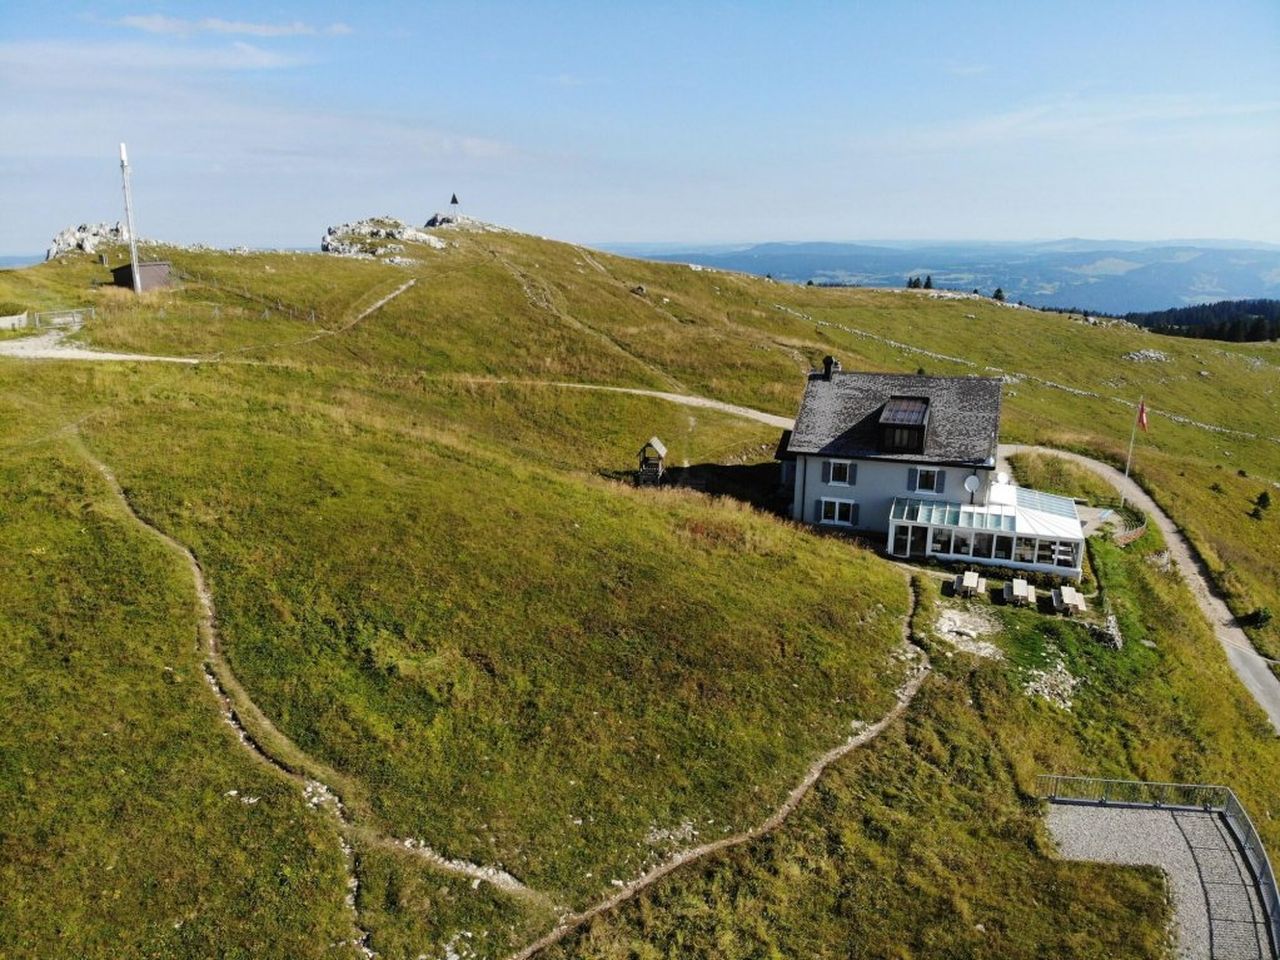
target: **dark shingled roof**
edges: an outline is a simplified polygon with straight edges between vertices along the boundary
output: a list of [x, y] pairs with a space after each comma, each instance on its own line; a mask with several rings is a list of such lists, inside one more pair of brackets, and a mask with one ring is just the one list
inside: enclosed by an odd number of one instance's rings
[[[840, 457], [984, 465], [994, 465], [997, 448], [1002, 383], [998, 379], [977, 377], [941, 377], [834, 371], [828, 381], [821, 372], [811, 373], [786, 452], [790, 454], [823, 454]], [[928, 399], [928, 423], [923, 454], [880, 452], [880, 419], [885, 403], [894, 397], [915, 397]]]

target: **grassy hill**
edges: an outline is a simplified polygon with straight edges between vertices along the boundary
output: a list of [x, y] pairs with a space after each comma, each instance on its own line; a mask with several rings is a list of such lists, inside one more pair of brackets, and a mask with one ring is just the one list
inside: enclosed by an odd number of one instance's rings
[[[308, 255], [165, 251], [186, 278], [178, 288], [141, 297], [94, 285], [107, 271], [85, 257], [0, 274], [0, 301], [96, 308], [79, 338], [105, 349], [208, 357], [198, 366], [0, 362], [0, 468], [6, 473], [3, 626], [9, 724], [0, 794], [23, 798], [0, 819], [9, 887], [1, 952], [99, 955], [124, 931], [143, 955], [208, 955], [214, 942], [229, 955], [307, 956], [351, 939], [337, 826], [237, 745], [200, 680], [192, 598], [180, 564], [124, 521], [78, 444], [113, 468], [135, 513], [193, 550], [214, 592], [225, 659], [253, 701], [303, 755], [333, 771], [357, 831], [357, 918], [383, 956], [500, 955], [546, 930], [556, 908], [583, 908], [680, 846], [759, 823], [820, 753], [888, 709], [906, 668], [896, 656], [910, 600], [901, 572], [854, 544], [817, 535], [740, 502], [687, 490], [638, 491], [617, 481], [643, 440], [657, 432], [678, 464], [767, 462], [777, 431], [714, 412], [556, 384], [585, 383], [689, 392], [791, 416], [810, 366], [832, 351], [850, 368], [1006, 374], [1003, 436], [1122, 457], [1137, 394], [1154, 410], [1134, 471], [1196, 540], [1240, 612], [1280, 604], [1277, 514], [1250, 517], [1253, 498], [1280, 474], [1274, 413], [1280, 358], [1273, 345], [1210, 346], [975, 301], [857, 290], [822, 290], [616, 257], [511, 233], [450, 231], [444, 251], [410, 245], [416, 266]], [[1152, 543], [1098, 560], [1103, 583], [1128, 602], [1125, 631], [1149, 639], [1111, 661], [1070, 630], [1051, 641], [1091, 683], [1084, 707], [1065, 715], [1024, 695], [1021, 678], [1049, 655], [1034, 623], [1010, 622], [1005, 663], [945, 665], [899, 729], [844, 762], [778, 837], [672, 879], [570, 950], [607, 955], [729, 942], [835, 955], [861, 927], [832, 921], [825, 897], [840, 896], [849, 916], [878, 912], [880, 956], [925, 936], [907, 910], [923, 890], [938, 898], [938, 942], [969, 950], [970, 915], [1012, 898], [1031, 876], [1057, 890], [1058, 903], [1021, 900], [1020, 923], [1049, 937], [1064, 901], [1079, 925], [1059, 931], [1066, 953], [1158, 955], [1164, 914], [1154, 877], [1051, 861], [1026, 790], [1040, 768], [1232, 782], [1258, 812], [1280, 809], [1280, 754], [1202, 623], [1175, 615], [1181, 586], [1158, 579]], [[503, 867], [535, 892], [521, 897], [441, 871], [403, 847], [405, 838], [474, 864]], [[1030, 952], [1011, 925], [987, 945], [992, 956]], [[798, 869], [813, 896], [776, 899], [778, 879]], [[888, 882], [837, 894], [849, 870]], [[1280, 651], [1276, 622], [1253, 630], [1260, 649]], [[1124, 355], [1155, 345], [1169, 361], [1137, 363]], [[361, 320], [362, 311], [413, 279], [416, 283]], [[1202, 689], [1231, 690], [1211, 704]]]

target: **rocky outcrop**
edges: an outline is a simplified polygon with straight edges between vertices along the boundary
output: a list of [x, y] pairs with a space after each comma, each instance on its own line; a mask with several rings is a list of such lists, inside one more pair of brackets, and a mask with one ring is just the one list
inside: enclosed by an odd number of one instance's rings
[[46, 254], [46, 261], [73, 252], [95, 253], [101, 244], [119, 244], [128, 242], [128, 228], [118, 221], [114, 225], [104, 222], [92, 224], [82, 224], [62, 230], [53, 238]]
[[1153, 362], [1166, 363], [1170, 361], [1169, 355], [1159, 350], [1147, 348], [1142, 350], [1133, 351], [1123, 354], [1122, 359], [1132, 362], [1147, 363]]
[[467, 230], [479, 232], [506, 232], [505, 228], [469, 217], [458, 214], [449, 214], [437, 212], [430, 217], [423, 226], [428, 229], [444, 229]]
[[415, 243], [442, 250], [446, 245], [443, 240], [418, 228], [413, 227], [394, 217], [384, 216], [330, 226], [321, 241], [321, 250], [326, 253], [363, 259], [371, 259], [402, 254], [405, 250], [404, 243]]

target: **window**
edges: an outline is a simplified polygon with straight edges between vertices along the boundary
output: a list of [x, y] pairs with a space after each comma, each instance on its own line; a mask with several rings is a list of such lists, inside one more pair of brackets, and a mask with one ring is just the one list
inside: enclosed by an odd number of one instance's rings
[[966, 530], [956, 530], [953, 535], [952, 554], [961, 555], [971, 555], [973, 532]]
[[1034, 563], [1036, 554], [1036, 539], [1027, 537], [1017, 537], [1014, 558], [1018, 563]]
[[952, 535], [950, 529], [938, 527], [940, 528], [933, 528], [931, 535], [931, 544], [930, 548], [932, 553], [947, 554], [951, 552], [951, 545]]
[[914, 427], [890, 426], [884, 428], [882, 436], [882, 445], [885, 452], [898, 452], [919, 453], [923, 451], [923, 445], [924, 432], [922, 428]]
[[830, 477], [829, 483], [836, 485], [850, 485], [850, 463], [846, 461], [829, 461]]
[[857, 516], [856, 505], [853, 501], [827, 498], [822, 498], [819, 519], [819, 523], [851, 526], [856, 522]]
[[992, 556], [994, 541], [994, 535], [990, 533], [980, 532], [974, 533], [973, 551], [972, 556], [977, 557], [988, 558]]
[[919, 469], [917, 476], [917, 491], [935, 492], [937, 487], [938, 471], [934, 469]]
[[995, 544], [994, 559], [1003, 560], [1009, 560], [1012, 556], [1013, 538], [1008, 536], [997, 535], [995, 539]]

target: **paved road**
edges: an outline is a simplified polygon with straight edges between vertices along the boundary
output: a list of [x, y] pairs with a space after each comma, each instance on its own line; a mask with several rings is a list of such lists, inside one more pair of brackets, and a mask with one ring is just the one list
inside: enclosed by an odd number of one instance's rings
[[1258, 654], [1222, 599], [1213, 589], [1203, 565], [1185, 537], [1170, 518], [1138, 484], [1110, 465], [1078, 454], [1047, 447], [1002, 444], [999, 449], [1001, 461], [1016, 453], [1033, 452], [1061, 457], [1080, 465], [1106, 480], [1124, 495], [1127, 500], [1145, 511], [1164, 536], [1171, 554], [1226, 653], [1230, 665], [1258, 704], [1266, 713], [1276, 731], [1280, 734], [1280, 681], [1271, 670], [1267, 659]]
[[1047, 824], [1062, 856], [1068, 859], [1131, 865], [1153, 865], [1163, 869], [1170, 881], [1180, 955], [1191, 960], [1268, 960], [1273, 956], [1265, 926], [1266, 918], [1251, 874], [1221, 816], [1212, 812], [1108, 807], [1093, 805], [1049, 804]]

